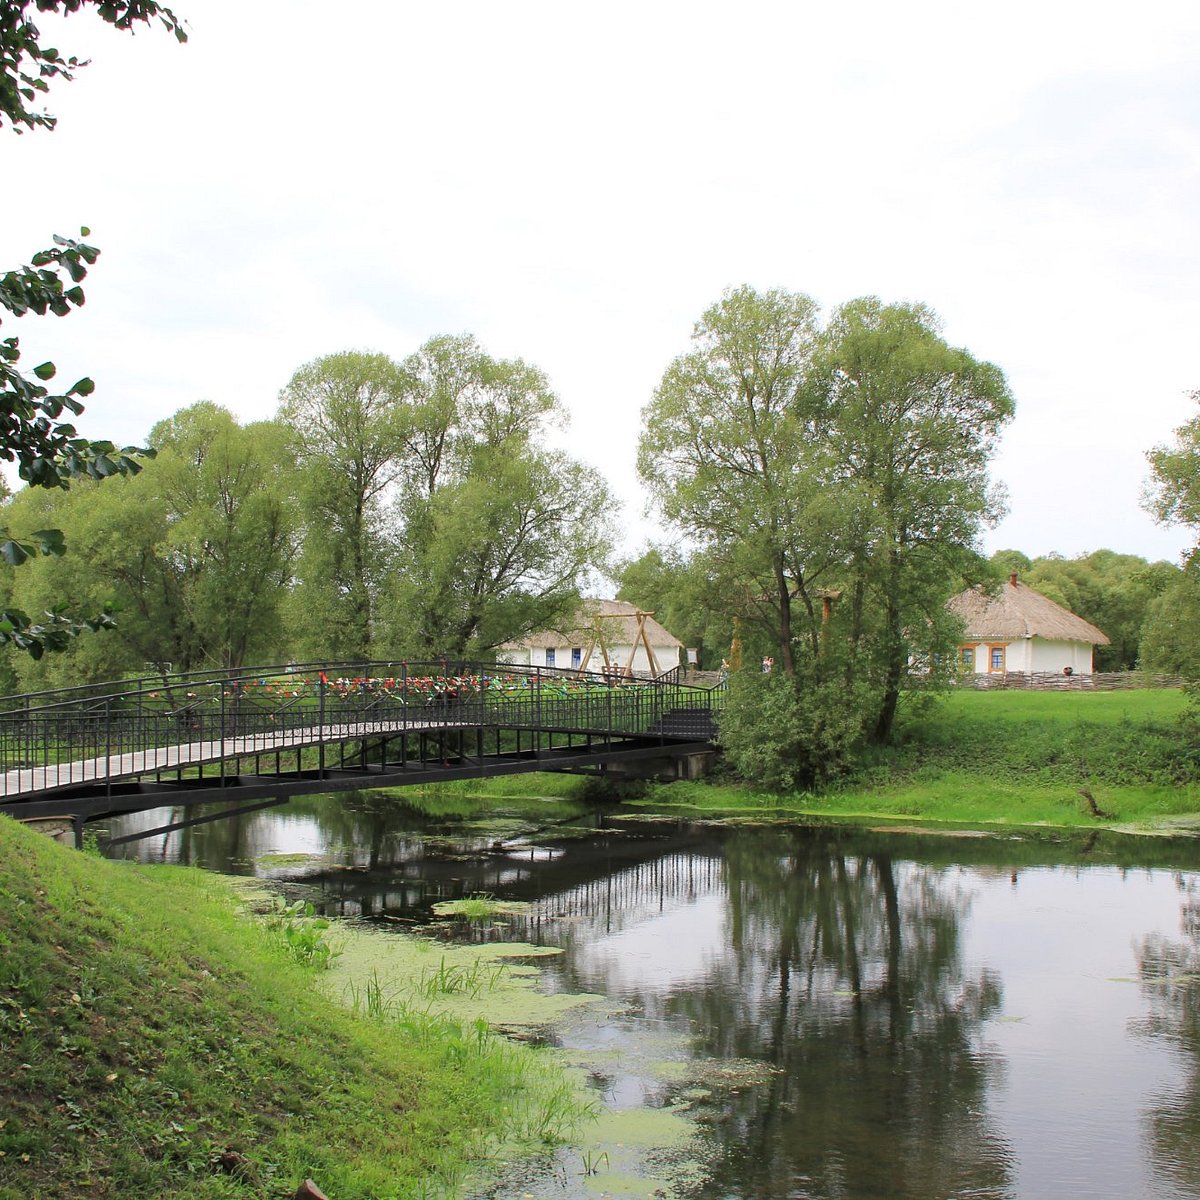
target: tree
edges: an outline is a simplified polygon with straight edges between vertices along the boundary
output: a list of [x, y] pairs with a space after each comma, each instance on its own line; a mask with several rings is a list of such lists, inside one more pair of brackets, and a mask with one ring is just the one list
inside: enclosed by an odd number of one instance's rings
[[603, 562], [608, 548], [607, 488], [596, 472], [542, 445], [549, 426], [564, 417], [543, 373], [522, 361], [493, 359], [470, 337], [437, 336], [399, 364], [380, 354], [343, 353], [319, 359], [299, 370], [283, 393], [280, 414], [299, 434], [306, 537], [292, 609], [306, 651], [348, 658], [478, 654], [557, 620], [575, 610], [581, 578]]
[[367, 658], [375, 628], [379, 593], [389, 565], [388, 546], [383, 536], [385, 506], [392, 486], [405, 468], [404, 454], [412, 418], [408, 405], [409, 379], [402, 369], [385, 355], [346, 351], [313, 360], [297, 371], [281, 395], [279, 418], [298, 434], [298, 463], [301, 473], [300, 493], [305, 523], [304, 547], [295, 599], [301, 643], [309, 653], [352, 659]]
[[[52, 362], [34, 367], [32, 379], [19, 371], [19, 339], [10, 337], [0, 342], [0, 457], [18, 464], [18, 474], [30, 487], [67, 488], [73, 480], [136, 473], [143, 451], [131, 446], [118, 451], [110, 442], [81, 439], [72, 424], [59, 420], [64, 410], [76, 416], [84, 410], [80, 399], [95, 390], [91, 379], [80, 379], [63, 394], [53, 395], [42, 384], [56, 375]], [[29, 18], [30, 0], [11, 0], [0, 5], [0, 126], [53, 129], [55, 118], [30, 106], [55, 77], [69, 81], [84, 62], [41, 44], [39, 31]], [[83, 242], [55, 236], [54, 245], [0, 278], [0, 307], [18, 317], [31, 313], [64, 316], [86, 300], [80, 284], [100, 252]], [[83, 630], [111, 626], [107, 613], [80, 621], [65, 616], [57, 597], [43, 620], [36, 621], [14, 606], [0, 613], [0, 645], [16, 645], [37, 658], [48, 650], [61, 650]], [[132, 29], [135, 24], [158, 19], [183, 42], [187, 38], [172, 12], [151, 0], [36, 0], [37, 11], [69, 14], [91, 5], [102, 19], [120, 29]], [[33, 529], [23, 542], [0, 530], [0, 556], [15, 566], [37, 554], [60, 555], [66, 546], [57, 528]]]
[[879, 681], [881, 694], [872, 735], [880, 743], [889, 738], [910, 660], [931, 664], [948, 649], [944, 603], [961, 579], [982, 569], [976, 545], [980, 525], [996, 521], [1003, 510], [1003, 495], [989, 486], [987, 468], [1004, 425], [1012, 418], [1015, 403], [1000, 369], [944, 342], [936, 316], [921, 304], [886, 305], [870, 297], [848, 303], [835, 312], [825, 333], [823, 357], [831, 414], [828, 430], [833, 466], [829, 487], [843, 496], [852, 546], [847, 575], [851, 624], [849, 638], [861, 670], [865, 665]]
[[523, 361], [493, 359], [470, 337], [435, 336], [402, 364], [409, 388], [401, 429], [406, 451], [392, 511], [396, 552], [384, 636], [391, 653], [475, 655], [574, 615], [583, 578], [603, 564], [610, 546], [609, 491], [599, 474], [563, 453], [543, 447], [550, 427], [564, 422], [564, 413], [543, 372]]
[[1141, 634], [1141, 664], [1146, 670], [1179, 675], [1192, 680], [1200, 679], [1200, 639], [1196, 638], [1200, 625], [1200, 564], [1193, 560], [1164, 591], [1148, 605]]
[[[1198, 539], [1186, 556], [1182, 574], [1162, 595], [1152, 607], [1143, 632], [1145, 665], [1153, 669], [1178, 672], [1194, 680], [1200, 678], [1200, 655], [1196, 651], [1195, 619], [1200, 612], [1200, 413], [1175, 429], [1173, 444], [1155, 446], [1147, 454], [1152, 473], [1143, 493], [1143, 506], [1162, 524], [1187, 526]], [[1189, 393], [1189, 399], [1200, 407], [1200, 390]]]
[[110, 604], [119, 612], [119, 628], [106, 639], [83, 639], [65, 654], [23, 671], [25, 684], [37, 687], [156, 666], [158, 670], [237, 666], [286, 653], [280, 613], [298, 546], [297, 520], [287, 465], [293, 455], [291, 431], [270, 421], [240, 427], [229, 412], [211, 403], [199, 403], [156, 425], [149, 439], [159, 454], [136, 479], [81, 484], [65, 493], [22, 492], [13, 506], [12, 522], [23, 525], [51, 518], [61, 523], [78, 553], [41, 561], [13, 575], [12, 587], [23, 603], [36, 604], [55, 594], [71, 594], [92, 605]]
[[[57, 374], [52, 362], [41, 363], [29, 378], [16, 367], [20, 359], [19, 339], [10, 337], [0, 341], [0, 458], [17, 464], [18, 476], [32, 488], [67, 489], [74, 480], [135, 474], [142, 467], [138, 459], [150, 453], [137, 447], [116, 448], [110, 441], [81, 439], [73, 425], [60, 419], [64, 411], [77, 415], [84, 411], [80, 398], [91, 394], [95, 386], [89, 378], [80, 379], [62, 394], [52, 394], [44, 384]], [[29, 313], [66, 315], [86, 300], [80, 284], [100, 252], [83, 242], [55, 237], [54, 246], [33, 256], [31, 262], [0, 277], [0, 306], [19, 317]], [[0, 613], [0, 645], [13, 644], [38, 658], [47, 650], [61, 650], [82, 631], [112, 626], [108, 613], [79, 620], [66, 616], [57, 596], [41, 620], [33, 620], [20, 608], [10, 606]], [[57, 527], [31, 529], [23, 538], [13, 537], [7, 528], [0, 529], [0, 557], [14, 567], [37, 555], [62, 555], [66, 542]]]
[[[1143, 495], [1143, 506], [1162, 524], [1188, 526], [1200, 537], [1200, 413], [1174, 430], [1174, 444], [1156, 446], [1146, 453], [1151, 467], [1151, 476]], [[1200, 391], [1192, 391], [1189, 398], [1200, 406]], [[1193, 556], [1200, 552], [1200, 541], [1191, 552]]]
[[[943, 606], [965, 577], [979, 577], [985, 568], [976, 548], [978, 529], [1001, 512], [1003, 495], [989, 486], [986, 468], [1001, 429], [1013, 414], [1013, 400], [1000, 370], [943, 341], [935, 315], [920, 305], [887, 305], [869, 297], [841, 306], [822, 330], [809, 297], [741, 288], [728, 294], [696, 324], [693, 351], [671, 364], [646, 411], [638, 468], [663, 512], [706, 555], [728, 604], [750, 630], [756, 627], [802, 702], [787, 707], [788, 738], [795, 748], [812, 737], [849, 746], [856, 720], [862, 732], [881, 743], [889, 738], [901, 693], [916, 665], [924, 686], [934, 679], [957, 634]], [[753, 733], [773, 718], [755, 708], [766, 689], [735, 688], [728, 728]]]
[[46, 93], [53, 79], [72, 80], [75, 72], [88, 64], [75, 57], [63, 57], [58, 50], [41, 44], [39, 31], [30, 18], [30, 9], [68, 15], [90, 8], [104, 21], [118, 29], [132, 32], [137, 24], [158, 21], [182, 43], [187, 41], [186, 32], [172, 11], [154, 0], [7, 0], [0, 8], [0, 118], [6, 119], [17, 134], [23, 131], [20, 127], [54, 129], [56, 118], [31, 106], [40, 95]]
[[672, 546], [651, 546], [637, 558], [623, 561], [616, 566], [614, 576], [617, 586], [616, 598], [630, 602], [647, 611], [653, 611], [659, 621], [689, 647], [697, 648], [700, 669], [716, 670], [730, 652], [733, 629], [727, 602], [714, 578], [716, 572], [703, 554], [695, 553], [686, 557], [680, 548]]
[[638, 455], [638, 472], [664, 515], [706, 554], [735, 614], [762, 627], [785, 672], [794, 675], [794, 639], [801, 635], [814, 645], [819, 629], [821, 602], [815, 591], [840, 561], [842, 549], [835, 502], [823, 486], [828, 473], [825, 444], [811, 435], [826, 420], [823, 399], [812, 387], [812, 362], [818, 334], [815, 302], [806, 296], [777, 290], [761, 294], [746, 286], [726, 293], [695, 325], [692, 351], [673, 361], [644, 411]]

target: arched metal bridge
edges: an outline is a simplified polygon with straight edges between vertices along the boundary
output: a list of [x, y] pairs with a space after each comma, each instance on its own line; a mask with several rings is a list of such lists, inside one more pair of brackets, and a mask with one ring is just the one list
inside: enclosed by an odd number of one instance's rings
[[655, 678], [631, 679], [569, 670], [444, 661], [434, 662], [326, 662], [164, 675], [0, 698], [0, 810], [20, 819], [71, 818], [80, 841], [85, 823], [117, 814], [169, 806], [222, 803], [222, 810], [163, 828], [176, 828], [284, 803], [293, 795], [549, 770], [585, 772], [640, 760], [684, 759], [711, 749], [724, 689], [690, 685], [677, 669]]

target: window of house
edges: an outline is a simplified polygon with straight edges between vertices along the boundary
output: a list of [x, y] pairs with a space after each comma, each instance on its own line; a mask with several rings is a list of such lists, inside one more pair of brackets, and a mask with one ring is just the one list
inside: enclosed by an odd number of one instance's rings
[[1005, 672], [1005, 644], [989, 646], [989, 669], [993, 672]]
[[960, 665], [964, 671], [973, 671], [975, 666], [975, 648], [973, 645], [961, 646], [959, 650], [960, 660]]
[[556, 664], [556, 650], [553, 648], [547, 648], [545, 654], [545, 665], [548, 667], [554, 667]]
[[582, 648], [577, 647], [571, 649], [571, 664], [572, 668], [578, 668], [581, 666], [582, 658]]

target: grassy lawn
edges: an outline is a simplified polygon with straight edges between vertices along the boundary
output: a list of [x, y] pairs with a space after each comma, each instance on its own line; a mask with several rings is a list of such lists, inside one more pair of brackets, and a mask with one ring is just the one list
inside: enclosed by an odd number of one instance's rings
[[512, 1138], [554, 1139], [577, 1116], [557, 1070], [530, 1069], [540, 1055], [490, 1034], [486, 1021], [463, 1022], [428, 1012], [428, 1001], [401, 1014], [353, 1012], [322, 994], [309, 950], [323, 937], [319, 927], [300, 921], [251, 919], [229, 881], [197, 870], [116, 863], [65, 849], [0, 816], [0, 1197], [254, 1198], [290, 1196], [307, 1176], [338, 1200], [438, 1196], [481, 1154]]

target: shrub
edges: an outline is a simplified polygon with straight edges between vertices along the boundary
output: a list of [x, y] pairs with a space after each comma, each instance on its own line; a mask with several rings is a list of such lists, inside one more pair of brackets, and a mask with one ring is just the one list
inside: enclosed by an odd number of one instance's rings
[[862, 746], [864, 720], [871, 711], [869, 689], [839, 680], [822, 682], [778, 673], [762, 674], [745, 670], [731, 678], [729, 696], [721, 718], [719, 739], [733, 768], [745, 779], [775, 792], [822, 786], [852, 771]]

